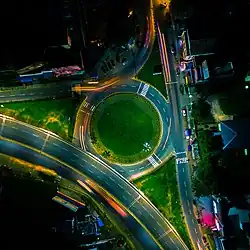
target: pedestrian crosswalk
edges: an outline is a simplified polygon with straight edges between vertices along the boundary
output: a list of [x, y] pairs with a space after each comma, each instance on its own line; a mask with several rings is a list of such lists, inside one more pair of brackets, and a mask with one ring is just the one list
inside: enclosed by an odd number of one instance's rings
[[151, 155], [148, 159], [148, 161], [154, 166], [152, 167], [157, 167], [159, 164]]
[[90, 103], [86, 102], [82, 105], [86, 108], [88, 108], [90, 106], [90, 110], [93, 111], [94, 111], [94, 110], [96, 106], [95, 105], [89, 106], [92, 105]]
[[149, 88], [149, 85], [145, 84], [144, 85], [141, 91], [140, 95], [145, 96], [146, 96], [147, 93]]
[[156, 161], [151, 155], [148, 159], [148, 161], [154, 166], [152, 167], [157, 167], [159, 165], [157, 161], [156, 163]]
[[86, 101], [83, 106], [86, 107], [90, 106], [89, 105], [88, 101], [87, 103]]
[[188, 163], [188, 158], [187, 157], [184, 157], [180, 158], [176, 158], [176, 163], [177, 165], [182, 164]]

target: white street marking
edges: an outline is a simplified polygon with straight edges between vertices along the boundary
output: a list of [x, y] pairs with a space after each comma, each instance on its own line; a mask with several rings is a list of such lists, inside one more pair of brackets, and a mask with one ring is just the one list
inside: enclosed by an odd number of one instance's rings
[[188, 163], [188, 158], [187, 157], [184, 157], [180, 158], [176, 158], [176, 163], [177, 165], [182, 164]]
[[146, 96], [147, 93], [149, 88], [149, 85], [145, 84], [143, 87], [142, 91], [141, 91], [140, 95], [145, 96]]
[[148, 158], [148, 161], [154, 166], [152, 167], [157, 167], [159, 165], [157, 161], [151, 156]]

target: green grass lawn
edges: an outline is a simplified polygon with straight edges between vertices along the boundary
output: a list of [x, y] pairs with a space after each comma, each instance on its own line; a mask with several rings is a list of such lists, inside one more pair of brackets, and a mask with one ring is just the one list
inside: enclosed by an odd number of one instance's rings
[[163, 165], [160, 169], [149, 175], [143, 177], [133, 182], [152, 202], [171, 223], [173, 225], [189, 248], [190, 250], [190, 242], [186, 226], [184, 222], [180, 201], [177, 181], [176, 177], [175, 158], [171, 158], [168, 162]]
[[73, 128], [74, 116], [76, 112], [79, 101], [76, 99], [68, 98], [70, 99], [48, 100], [43, 100], [4, 104], [3, 103], [4, 107], [0, 108], [0, 113], [10, 116], [33, 125], [38, 126], [51, 131], [57, 134], [65, 139], [71, 140], [73, 133]]
[[137, 76], [139, 79], [149, 83], [150, 84], [156, 88], [168, 99], [167, 94], [165, 86], [163, 74], [161, 75], [153, 75], [155, 65], [161, 65], [160, 52], [159, 54], [158, 44], [156, 40], [154, 47], [150, 56], [148, 60], [141, 70], [138, 74]]
[[[123, 163], [131, 163], [142, 159], [150, 155], [155, 147], [158, 143], [161, 131], [159, 115], [152, 105], [142, 97], [134, 94], [116, 94], [108, 98], [98, 106], [93, 115], [91, 121], [91, 135], [92, 141], [98, 153], [99, 153], [108, 159], [112, 161]], [[152, 147], [146, 152], [143, 144], [147, 142]]]

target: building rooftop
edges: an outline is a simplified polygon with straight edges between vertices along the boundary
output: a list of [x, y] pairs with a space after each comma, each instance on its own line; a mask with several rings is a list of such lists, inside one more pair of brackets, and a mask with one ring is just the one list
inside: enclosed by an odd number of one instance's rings
[[194, 56], [204, 55], [213, 54], [214, 52], [214, 51], [216, 40], [215, 38], [207, 38], [196, 40], [192, 40], [191, 36], [190, 39], [191, 54]]
[[232, 149], [249, 149], [250, 147], [250, 119], [244, 118], [245, 119], [229, 120], [221, 122], [221, 130], [222, 140], [224, 145], [223, 149], [231, 148]]

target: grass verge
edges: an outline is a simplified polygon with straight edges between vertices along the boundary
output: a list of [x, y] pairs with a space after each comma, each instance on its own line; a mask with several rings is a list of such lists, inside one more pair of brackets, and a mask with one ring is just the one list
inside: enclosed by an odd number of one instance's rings
[[158, 114], [154, 107], [145, 99], [134, 94], [117, 94], [107, 98], [107, 99], [98, 106], [93, 115], [91, 121], [91, 128], [90, 130], [92, 142], [97, 152], [104, 157], [113, 162], [126, 163], [130, 163], [142, 160], [152, 153], [159, 141], [161, 132], [160, 119]]
[[10, 116], [35, 126], [41, 127], [45, 129], [49, 130], [57, 134], [63, 138], [67, 140], [71, 140], [73, 135], [73, 129], [74, 117], [80, 100], [73, 98], [67, 98], [69, 99], [47, 100], [30, 101], [24, 102], [3, 104], [3, 107], [0, 108], [0, 113]]
[[189, 238], [188, 232], [184, 220], [180, 200], [176, 175], [175, 158], [173, 157], [160, 168], [151, 174], [143, 177], [133, 182], [152, 202], [159, 210], [170, 222], [175, 228], [178, 232], [190, 250], [191, 248], [191, 244]]
[[153, 86], [160, 91], [165, 98], [168, 99], [167, 93], [166, 90], [166, 86], [165, 86], [163, 74], [157, 75], [153, 75], [154, 71], [154, 67], [161, 64], [160, 54], [157, 41], [156, 43], [155, 41], [154, 47], [151, 54], [149, 58], [141, 70], [136, 77], [139, 79], [144, 81], [148, 83]]

